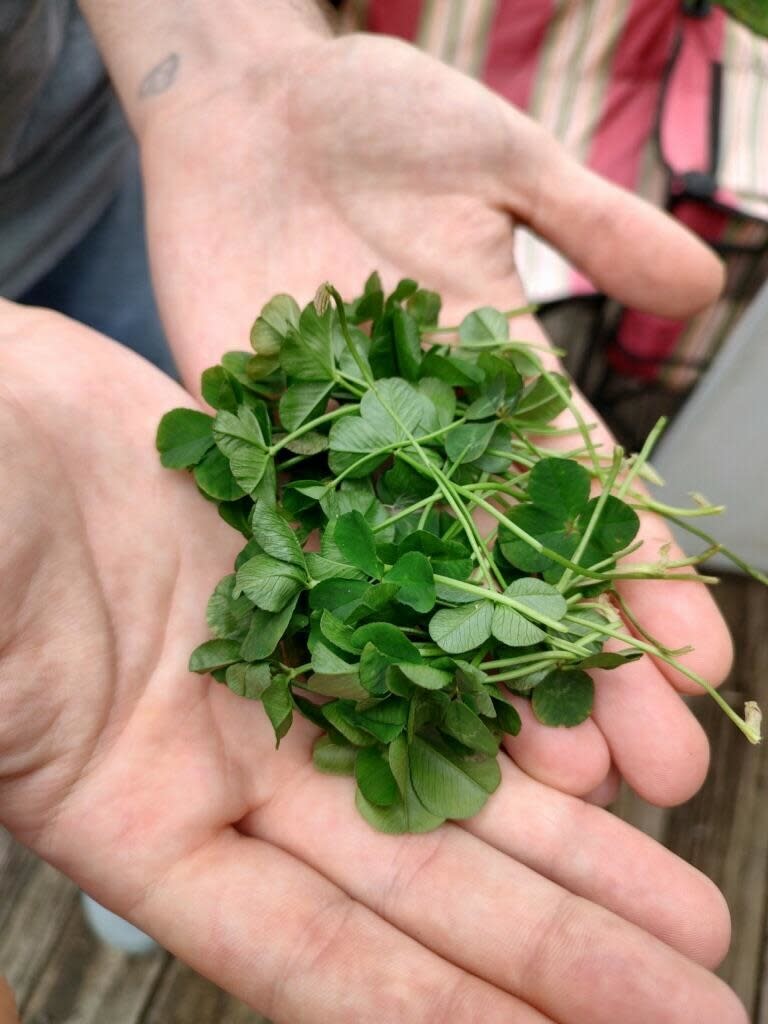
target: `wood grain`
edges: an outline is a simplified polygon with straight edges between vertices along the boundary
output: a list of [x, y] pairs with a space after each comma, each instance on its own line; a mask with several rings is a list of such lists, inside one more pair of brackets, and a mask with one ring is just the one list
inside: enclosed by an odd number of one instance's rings
[[[679, 808], [651, 814], [655, 826], [648, 830], [680, 856], [707, 874], [723, 891], [732, 913], [733, 935], [731, 950], [718, 973], [737, 991], [757, 1024], [768, 1024], [768, 998], [764, 979], [768, 966], [765, 960], [766, 908], [768, 904], [768, 801], [765, 794], [768, 769], [768, 746], [752, 747], [712, 701], [703, 696], [691, 702], [710, 739], [712, 758], [708, 780], [695, 798]], [[753, 581], [726, 577], [717, 588], [716, 596], [734, 635], [736, 657], [733, 672], [720, 692], [741, 712], [746, 699], [755, 699], [768, 710], [768, 590]], [[647, 826], [647, 813], [640, 801], [625, 796], [619, 808], [621, 815], [639, 827]]]

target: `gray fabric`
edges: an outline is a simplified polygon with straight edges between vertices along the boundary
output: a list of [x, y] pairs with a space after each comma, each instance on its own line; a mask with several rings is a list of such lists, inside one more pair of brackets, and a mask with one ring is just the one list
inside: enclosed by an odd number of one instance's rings
[[130, 135], [87, 26], [73, 0], [0, 0], [0, 294], [15, 298], [48, 271], [95, 223], [116, 191], [128, 156]]
[[[652, 462], [668, 485], [659, 491], [659, 499], [673, 505], [690, 505], [690, 491], [699, 490], [712, 502], [727, 505], [725, 516], [691, 521], [753, 565], [768, 573], [768, 530], [765, 523], [768, 506], [768, 405], [764, 396], [768, 377], [768, 347], [765, 340], [768, 327], [768, 284], [764, 285], [718, 354], [707, 374], [663, 439]], [[680, 544], [689, 552], [699, 552], [709, 545], [679, 529]], [[711, 563], [717, 570], [733, 570], [733, 565], [719, 555]]]

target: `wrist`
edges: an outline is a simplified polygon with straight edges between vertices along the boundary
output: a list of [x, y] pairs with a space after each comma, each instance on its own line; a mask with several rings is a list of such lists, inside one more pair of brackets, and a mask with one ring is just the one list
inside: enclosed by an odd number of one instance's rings
[[178, 108], [193, 106], [248, 75], [254, 79], [254, 68], [268, 90], [272, 73], [302, 50], [333, 36], [330, 24], [321, 12], [319, 0], [265, 0], [256, 6], [242, 0], [229, 0], [224, 4], [211, 5], [198, 0], [191, 3], [180, 0], [149, 0], [128, 4], [118, 0], [79, 0], [82, 11], [91, 27], [133, 131], [139, 138], [157, 118], [164, 118]]

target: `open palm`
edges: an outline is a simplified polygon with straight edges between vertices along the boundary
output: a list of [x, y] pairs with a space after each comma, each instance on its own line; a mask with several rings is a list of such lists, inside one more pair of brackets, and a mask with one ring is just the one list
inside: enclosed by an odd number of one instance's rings
[[279, 1022], [492, 1021], [584, 1023], [742, 1024], [746, 1017], [732, 993], [706, 971], [725, 952], [728, 916], [715, 889], [695, 871], [605, 812], [532, 781], [505, 759], [503, 785], [480, 816], [426, 836], [385, 837], [372, 831], [355, 811], [350, 780], [316, 775], [310, 761], [311, 726], [298, 724], [278, 751], [262, 708], [186, 671], [189, 649], [206, 636], [204, 608], [207, 595], [235, 553], [228, 530], [186, 477], [160, 469], [152, 443], [161, 412], [190, 398], [167, 378], [100, 336], [53, 314], [3, 304], [0, 310], [0, 465], [5, 485], [0, 492], [0, 629], [0, 818], [21, 840], [65, 871], [94, 897], [135, 922], [187, 961]]
[[[358, 35], [333, 40], [311, 37], [288, 60], [282, 40], [275, 40], [275, 56], [238, 77], [231, 69], [208, 95], [170, 94], [156, 117], [147, 119], [141, 133], [154, 278], [169, 335], [188, 387], [196, 389], [200, 372], [229, 349], [244, 347], [249, 327], [262, 302], [280, 290], [308, 301], [319, 283], [329, 278], [347, 295], [356, 294], [368, 272], [376, 266], [390, 287], [402, 275], [442, 291], [446, 304], [444, 322], [453, 323], [469, 309], [488, 304], [511, 309], [526, 301], [513, 259], [514, 223], [526, 222], [579, 264], [601, 288], [629, 303], [667, 315], [684, 315], [714, 296], [721, 278], [715, 259], [668, 218], [581, 168], [539, 127], [477, 83], [396, 40]], [[701, 784], [709, 762], [706, 738], [675, 690], [698, 691], [676, 672], [647, 658], [598, 679], [594, 718], [564, 735], [540, 726], [521, 703], [527, 727], [508, 747], [519, 765], [535, 778], [572, 793], [608, 799], [620, 772], [643, 797], [664, 805], [687, 799]], [[731, 654], [727, 631], [705, 587], [692, 583], [660, 584], [627, 581], [619, 587], [645, 630], [671, 648], [694, 645], [687, 664], [717, 686], [727, 675]], [[647, 541], [634, 558], [650, 563], [671, 538], [662, 521], [647, 515], [641, 536]], [[514, 321], [515, 336], [545, 342], [539, 323], [530, 317]], [[606, 430], [601, 431], [606, 450], [613, 444]]]

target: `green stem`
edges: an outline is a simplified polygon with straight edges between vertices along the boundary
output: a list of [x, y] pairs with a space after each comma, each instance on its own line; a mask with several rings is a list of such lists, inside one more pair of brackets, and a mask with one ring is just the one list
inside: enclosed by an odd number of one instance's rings
[[601, 581], [609, 580], [610, 577], [578, 565], [544, 545], [510, 520], [494, 506], [479, 496], [465, 490], [463, 486], [456, 489], [462, 494], [467, 496], [470, 501], [488, 512], [502, 525], [526, 543], [534, 550], [565, 568], [569, 568], [592, 580]]
[[[596, 502], [586, 528], [573, 555], [573, 561], [578, 564], [584, 554], [610, 494], [622, 463], [623, 455], [623, 450], [619, 446], [614, 450], [611, 468], [603, 484], [603, 488]], [[573, 575], [573, 570], [566, 569], [557, 584], [557, 588], [561, 593], [566, 590]]]
[[666, 514], [665, 518], [679, 527], [717, 547], [720, 553], [744, 572], [763, 584], [768, 586], [768, 577], [735, 554], [732, 550], [720, 544], [711, 536], [704, 531], [681, 519], [677, 516]]
[[334, 374], [334, 381], [346, 390], [352, 393], [358, 399], [363, 397], [366, 390], [366, 386], [365, 382], [342, 372], [337, 368]]
[[[496, 567], [490, 563], [486, 555], [482, 550], [471, 517], [456, 499], [451, 483], [440, 470], [430, 462], [419, 442], [395, 410], [382, 403], [415, 450], [429, 473], [436, 481], [457, 518], [463, 521], [466, 533], [481, 569], [489, 585], [493, 583], [489, 571], [489, 563], [496, 572]], [[360, 355], [349, 332], [342, 298], [332, 285], [326, 284], [326, 291], [332, 297], [337, 308], [341, 332], [348, 349], [353, 356], [369, 388], [381, 400], [375, 381], [369, 368]], [[429, 436], [434, 437], [443, 434], [461, 424], [460, 420]], [[415, 464], [402, 453], [400, 457], [413, 466]], [[428, 436], [423, 436], [420, 441], [427, 441]]]
[[512, 608], [525, 618], [539, 622], [560, 633], [566, 633], [570, 632], [562, 623], [504, 594], [463, 581], [453, 579], [439, 574], [435, 574], [434, 581], [475, 596], [480, 600], [486, 600]]
[[[474, 523], [454, 494], [450, 482], [445, 479], [441, 471], [427, 460], [418, 444], [414, 441], [416, 449], [430, 470], [438, 485], [464, 531], [471, 546], [479, 567], [489, 587], [493, 587], [493, 581], [490, 574], [491, 563], [481, 546], [481, 542]], [[401, 459], [416, 469], [415, 460], [411, 459], [407, 454], [401, 453]], [[497, 573], [497, 568], [493, 566]]]
[[749, 724], [735, 712], [713, 686], [697, 673], [673, 657], [653, 645], [601, 624], [587, 623], [575, 616], [568, 614], [564, 617], [573, 624], [586, 626], [601, 633], [606, 636], [611, 637], [663, 661], [703, 688], [742, 732], [752, 744], [760, 743], [761, 736], [759, 728], [754, 724]]
[[660, 417], [646, 439], [639, 453], [633, 456], [631, 460], [631, 465], [617, 492], [617, 497], [624, 499], [632, 483], [647, 462], [659, 438], [666, 427], [668, 421], [666, 417]]
[[440, 498], [441, 492], [437, 491], [431, 495], [398, 512], [393, 514], [379, 523], [372, 525], [372, 529], [374, 533], [384, 529], [396, 523]]
[[662, 652], [673, 657], [678, 657], [691, 652], [694, 648], [690, 645], [675, 649], [671, 649], [667, 647], [649, 633], [644, 628], [620, 593], [616, 590], [613, 595], [619, 606], [623, 615], [634, 629], [647, 641], [655, 646]]
[[374, 388], [374, 380], [370, 368], [362, 357], [350, 335], [343, 300], [337, 290], [330, 284], [325, 284], [325, 290], [335, 303], [341, 332], [348, 350], [352, 356], [360, 371], [363, 379], [369, 388]]
[[594, 474], [600, 479], [602, 478], [600, 460], [595, 446], [591, 436], [591, 431], [577, 406], [555, 375], [546, 370], [542, 370], [542, 374], [555, 392], [566, 404], [577, 424], [592, 462]]
[[[526, 499], [526, 492], [522, 489], [510, 485], [506, 485], [494, 479], [491, 479], [463, 485], [465, 489], [473, 492], [475, 491], [486, 492], [487, 494], [498, 498], [499, 495], [507, 495], [518, 502]], [[505, 507], [512, 507], [507, 502]]]
[[481, 666], [484, 671], [491, 669], [500, 669], [529, 664], [544, 659], [555, 660], [563, 657], [559, 652], [547, 651], [540, 651], [535, 653], [515, 657], [483, 662]]
[[668, 505], [636, 492], [632, 492], [630, 496], [633, 507], [654, 512], [666, 518], [673, 516], [688, 518], [698, 518], [721, 514], [726, 510], [724, 505], [708, 505], [694, 508], [678, 507]]
[[[590, 567], [592, 571], [599, 571], [614, 564], [615, 560], [615, 555], [611, 555], [594, 564]], [[634, 542], [629, 546], [621, 551], [621, 556], [624, 558], [638, 550], [643, 546], [644, 542], [642, 539]], [[568, 589], [572, 589], [579, 586], [582, 578], [589, 578], [587, 577], [582, 577], [581, 574], [575, 574]], [[574, 597], [570, 597], [568, 601], [579, 600], [582, 596], [578, 594]]]
[[[527, 305], [502, 312], [502, 315], [509, 319], [526, 314], [534, 314], [539, 308], [538, 304], [527, 304]], [[421, 332], [423, 336], [429, 336], [435, 334], [456, 334], [459, 330], [459, 325], [454, 326], [446, 326], [430, 328]], [[482, 347], [491, 348], [510, 343], [505, 339], [499, 339], [481, 343], [471, 343], [462, 345], [462, 347]], [[527, 347], [536, 347], [532, 345]]]
[[[429, 514], [435, 503], [439, 500], [441, 492], [436, 490], [431, 501], [424, 507], [418, 524], [417, 529], [422, 530], [426, 523]], [[460, 464], [469, 446], [465, 446], [465, 448], [458, 458], [451, 465], [445, 474], [447, 479], [451, 480], [454, 473]]]
[[278, 472], [282, 472], [291, 468], [299, 464], [312, 456], [308, 455], [296, 455], [275, 466]]
[[[553, 669], [552, 661], [545, 661], [515, 670], [512, 670], [490, 677], [492, 682], [497, 683], [502, 683], [507, 682], [530, 675], [538, 671]], [[558, 660], [568, 660], [562, 655], [560, 655]]]
[[[720, 581], [718, 577], [704, 575], [697, 573], [667, 573], [667, 566], [648, 566], [639, 568], [639, 571], [609, 571], [604, 574], [604, 580], [662, 580], [666, 582], [697, 582], [712, 586], [717, 585]], [[669, 567], [674, 567], [671, 562]]]
[[343, 416], [357, 411], [360, 407], [355, 404], [350, 404], [341, 406], [310, 421], [280, 439], [279, 443], [273, 445], [268, 449], [271, 456], [273, 456], [289, 443], [324, 424], [338, 419]]

